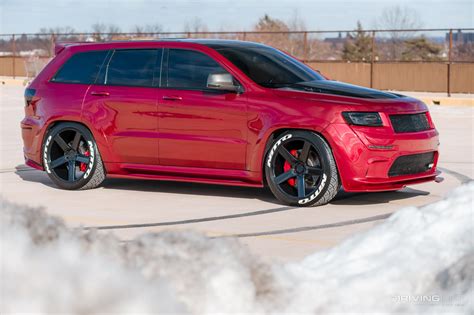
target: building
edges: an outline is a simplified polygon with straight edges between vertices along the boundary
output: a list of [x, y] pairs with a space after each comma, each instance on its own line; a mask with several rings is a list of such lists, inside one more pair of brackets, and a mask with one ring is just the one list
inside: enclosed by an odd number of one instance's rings
[[[461, 30], [456, 31], [458, 32], [453, 32], [453, 43], [460, 44], [474, 43], [474, 32], [463, 33]], [[449, 41], [449, 33], [446, 33], [446, 41]]]

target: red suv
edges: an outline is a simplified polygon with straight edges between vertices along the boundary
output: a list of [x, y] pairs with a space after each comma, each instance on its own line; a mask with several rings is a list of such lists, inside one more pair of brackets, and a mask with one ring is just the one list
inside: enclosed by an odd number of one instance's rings
[[415, 99], [400, 95], [356, 86], [326, 79], [317, 72], [285, 53], [267, 46], [250, 42], [215, 40], [165, 40], [159, 41], [57, 44], [55, 57], [25, 90], [25, 117], [21, 123], [26, 164], [45, 171], [58, 186], [65, 189], [87, 189], [99, 186], [106, 177], [118, 177], [167, 180], [260, 187], [266, 183], [277, 198], [286, 204], [299, 206], [322, 205], [333, 199], [340, 187], [351, 192], [396, 190], [408, 185], [434, 180], [437, 174], [438, 136], [425, 104]]

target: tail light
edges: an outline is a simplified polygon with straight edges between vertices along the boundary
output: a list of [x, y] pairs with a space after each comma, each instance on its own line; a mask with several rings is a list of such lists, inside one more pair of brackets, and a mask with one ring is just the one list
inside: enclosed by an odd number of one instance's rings
[[31, 104], [34, 99], [35, 93], [36, 95], [36, 90], [31, 88], [26, 88], [24, 94], [25, 102], [25, 106], [27, 106], [31, 105]]

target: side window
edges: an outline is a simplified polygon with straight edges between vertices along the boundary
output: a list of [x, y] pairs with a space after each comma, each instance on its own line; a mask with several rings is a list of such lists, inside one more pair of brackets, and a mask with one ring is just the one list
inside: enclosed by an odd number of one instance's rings
[[84, 84], [93, 84], [108, 52], [109, 51], [104, 50], [102, 51], [93, 51], [77, 53], [71, 56], [58, 71], [52, 79], [51, 82]]
[[107, 85], [115, 85], [134, 86], [149, 87], [156, 86], [159, 80], [160, 72], [159, 68], [161, 60], [162, 49], [137, 49], [133, 50], [116, 50], [113, 54], [108, 64], [107, 70], [104, 83]]
[[227, 72], [215, 61], [210, 57], [202, 53], [196, 51], [179, 49], [170, 49], [168, 59], [168, 74], [167, 87], [187, 89], [205, 89], [207, 86], [208, 75], [212, 73], [218, 73]]

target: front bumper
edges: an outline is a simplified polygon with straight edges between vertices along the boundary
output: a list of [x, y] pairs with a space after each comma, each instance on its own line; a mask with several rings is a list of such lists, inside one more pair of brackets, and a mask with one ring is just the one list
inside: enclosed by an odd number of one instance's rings
[[[398, 190], [407, 185], [416, 184], [429, 181], [434, 181], [440, 173], [437, 169], [439, 140], [437, 129], [430, 129], [422, 132], [404, 133], [395, 133], [392, 128], [388, 126], [378, 128], [358, 126], [351, 126], [342, 123], [330, 125], [323, 131], [333, 150], [343, 187], [347, 191], [354, 192], [383, 191]], [[420, 173], [396, 176], [389, 176], [390, 168], [397, 158], [401, 156], [424, 153], [434, 152], [434, 159], [431, 167], [426, 171]]]

